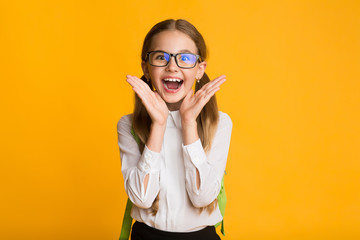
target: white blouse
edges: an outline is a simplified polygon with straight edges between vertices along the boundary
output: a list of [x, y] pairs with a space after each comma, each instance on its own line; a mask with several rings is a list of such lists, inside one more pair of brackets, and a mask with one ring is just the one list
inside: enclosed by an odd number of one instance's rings
[[[210, 151], [205, 153], [200, 140], [188, 145], [183, 145], [181, 126], [181, 119], [179, 111], [170, 111], [168, 117], [161, 153], [154, 152], [145, 147], [142, 155], [139, 150], [138, 145], [131, 133], [132, 121], [132, 115], [125, 115], [119, 120], [117, 127], [121, 161], [121, 168], [124, 179], [125, 191], [133, 204], [131, 215], [134, 219], [157, 229], [165, 231], [182, 232], [196, 231], [210, 225], [214, 225], [222, 220], [222, 216], [218, 207], [210, 214], [206, 211], [199, 212], [199, 207], [205, 207], [212, 202], [219, 193], [228, 155], [232, 126], [232, 121], [227, 114], [219, 112], [219, 124]], [[159, 209], [156, 215], [152, 215], [149, 209], [159, 193]], [[200, 189], [196, 185], [196, 169], [198, 169], [200, 177]], [[144, 189], [144, 177], [149, 174], [147, 190]]]

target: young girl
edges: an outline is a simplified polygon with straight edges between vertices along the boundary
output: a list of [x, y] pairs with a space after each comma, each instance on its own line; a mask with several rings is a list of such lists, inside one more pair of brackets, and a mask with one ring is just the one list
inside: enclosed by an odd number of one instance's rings
[[[123, 116], [117, 124], [123, 178], [126, 192], [133, 205], [131, 215], [136, 221], [132, 227], [131, 239], [154, 239], [161, 240], [182, 239], [211, 240], [220, 239], [215, 230], [214, 225], [222, 220], [217, 201], [226, 164], [232, 127], [232, 122], [228, 115], [218, 111], [215, 95], [225, 81], [225, 76], [221, 76], [211, 81], [205, 73], [206, 46], [203, 38], [196, 28], [186, 20], [170, 20], [161, 21], [151, 29], [145, 38], [142, 50], [142, 69], [144, 74], [140, 79], [135, 76], [127, 75], [127, 81], [132, 87], [135, 93], [135, 106], [133, 114]], [[139, 146], [132, 133], [132, 129], [140, 140]], [[195, 93], [192, 89], [195, 83]]]

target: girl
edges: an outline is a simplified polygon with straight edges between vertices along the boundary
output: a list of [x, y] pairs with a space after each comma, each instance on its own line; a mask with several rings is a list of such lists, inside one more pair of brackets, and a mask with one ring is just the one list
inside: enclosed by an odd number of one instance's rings
[[[222, 220], [216, 197], [219, 193], [228, 155], [232, 125], [231, 120], [227, 114], [218, 111], [215, 95], [225, 81], [225, 76], [221, 76], [211, 81], [205, 73], [206, 46], [203, 38], [196, 28], [187, 21], [169, 19], [156, 24], [145, 37], [142, 50], [142, 69], [144, 74], [141, 79], [127, 74], [127, 81], [135, 92], [135, 106], [133, 114], [123, 116], [118, 123], [118, 141], [126, 193], [133, 204], [131, 215], [136, 221], [132, 227], [131, 240], [160, 239], [202, 239], [211, 240], [220, 239], [215, 230], [214, 225]], [[132, 132], [133, 130], [140, 140], [139, 146]], [[195, 83], [195, 93], [192, 91]]]

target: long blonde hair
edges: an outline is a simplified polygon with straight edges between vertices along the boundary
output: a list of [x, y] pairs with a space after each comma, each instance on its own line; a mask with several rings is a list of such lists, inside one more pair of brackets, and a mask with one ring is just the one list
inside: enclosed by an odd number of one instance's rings
[[[198, 50], [198, 53], [203, 61], [207, 58], [207, 54], [205, 42], [202, 36], [194, 26], [186, 20], [180, 19], [176, 20], [172, 19], [168, 19], [157, 24], [149, 31], [144, 40], [141, 57], [143, 61], [145, 61], [147, 52], [151, 51], [152, 40], [155, 35], [161, 32], [169, 30], [177, 30], [189, 36], [194, 42]], [[197, 118], [197, 128], [200, 139], [205, 152], [209, 152], [216, 131], [219, 118], [217, 103], [215, 94], [204, 107]], [[139, 147], [141, 152], [142, 152], [146, 143], [150, 133], [151, 119], [144, 106], [140, 98], [135, 93], [135, 105], [133, 115], [132, 124], [135, 132], [138, 136], [141, 142]], [[211, 80], [205, 72], [203, 76], [195, 86], [195, 92], [199, 90], [203, 86]], [[217, 207], [217, 199], [216, 199], [207, 206], [199, 209], [201, 213], [205, 209], [210, 213]], [[159, 201], [159, 197], [158, 195], [151, 206], [153, 215], [157, 214]], [[146, 80], [145, 75], [140, 78], [149, 85], [150, 89], [154, 89], [151, 82]]]

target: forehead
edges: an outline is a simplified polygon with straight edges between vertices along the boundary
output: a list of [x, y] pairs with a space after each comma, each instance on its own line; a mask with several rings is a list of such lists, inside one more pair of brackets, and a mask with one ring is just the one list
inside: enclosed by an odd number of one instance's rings
[[158, 33], [154, 36], [152, 40], [151, 49], [153, 51], [160, 50], [165, 51], [171, 53], [177, 53], [181, 51], [187, 50], [193, 53], [198, 53], [197, 48], [194, 41], [187, 35], [184, 33], [177, 30], [169, 30]]

